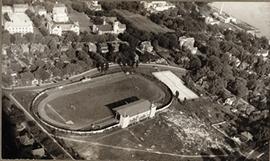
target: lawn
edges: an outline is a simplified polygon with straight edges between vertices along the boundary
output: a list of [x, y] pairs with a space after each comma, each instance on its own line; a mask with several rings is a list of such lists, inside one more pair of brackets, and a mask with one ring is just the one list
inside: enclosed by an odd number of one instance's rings
[[70, 11], [69, 15], [71, 20], [75, 22], [78, 21], [79, 23], [81, 33], [82, 32], [87, 31], [85, 32], [90, 32], [90, 27], [92, 24], [91, 20], [90, 19], [85, 13], [81, 13], [74, 10], [70, 9]]
[[[165, 112], [159, 114], [153, 119], [146, 120], [124, 129], [118, 129], [93, 136], [93, 135], [83, 138], [77, 137], [74, 141], [72, 136], [70, 140], [65, 140], [66, 144], [72, 147], [85, 159], [102, 160], [165, 160], [201, 161], [202, 160], [229, 160], [229, 158], [225, 156], [225, 158], [221, 156], [213, 159], [211, 158], [207, 158], [207, 156], [213, 154], [226, 155], [228, 151], [225, 148], [229, 148], [223, 137], [210, 126], [203, 126], [204, 121], [190, 116], [186, 113], [174, 108], [170, 108]], [[204, 159], [199, 155], [205, 155]]]
[[[92, 79], [90, 82], [86, 82], [81, 84], [77, 84], [60, 89], [51, 91], [49, 92], [49, 96], [45, 99], [39, 104], [39, 113], [42, 118], [52, 123], [66, 128], [77, 129], [84, 127], [93, 123], [104, 119], [113, 117], [113, 113], [106, 105], [110, 104], [123, 99], [134, 96], [141, 99], [145, 99], [163, 104], [165, 100], [165, 92], [158, 86], [154, 83], [147, 79], [139, 75], [126, 75], [122, 73], [116, 73]], [[73, 121], [73, 125], [64, 124], [69, 121]]]
[[173, 30], [169, 29], [166, 27], [161, 26], [151, 21], [151, 20], [144, 16], [130, 12], [126, 10], [115, 10], [116, 13], [126, 21], [130, 23], [134, 28], [136, 28], [141, 31], [157, 33], [161, 33], [174, 32]]

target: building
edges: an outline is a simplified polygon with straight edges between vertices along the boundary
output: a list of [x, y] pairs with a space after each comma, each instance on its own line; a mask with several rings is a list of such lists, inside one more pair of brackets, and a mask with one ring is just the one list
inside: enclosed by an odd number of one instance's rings
[[96, 53], [97, 51], [97, 47], [94, 43], [90, 42], [88, 43], [87, 44], [88, 50], [89, 52], [93, 52]]
[[2, 14], [7, 13], [12, 13], [13, 11], [12, 7], [10, 6], [2, 6]]
[[8, 32], [12, 34], [17, 33], [25, 34], [28, 33], [33, 33], [33, 24], [29, 17], [24, 13], [9, 13], [8, 15], [11, 21], [5, 21], [4, 24], [4, 29], [8, 31]]
[[29, 7], [28, 4], [14, 4], [13, 7], [13, 12], [16, 13], [25, 13], [26, 10], [30, 8]]
[[46, 16], [47, 14], [47, 9], [46, 11], [45, 7], [41, 6], [37, 6], [35, 9], [36, 14], [38, 14], [40, 16]]
[[229, 22], [237, 23], [237, 22], [236, 18], [230, 16], [225, 14], [220, 14], [216, 12], [215, 11], [212, 15], [217, 19], [222, 22], [225, 23], [231, 23]]
[[195, 39], [191, 37], [189, 38], [185, 37], [187, 36], [181, 36], [183, 37], [179, 37], [179, 44], [180, 48], [184, 48], [189, 50], [192, 54], [196, 54], [198, 50], [197, 47], [194, 47]]
[[138, 100], [115, 108], [113, 109], [114, 113], [115, 111], [116, 117], [119, 121], [119, 124], [121, 128], [125, 128], [132, 124], [136, 123], [144, 119], [148, 118], [152, 118], [155, 116], [156, 110], [156, 106], [147, 100], [141, 99], [142, 100]]
[[29, 138], [28, 135], [29, 134], [24, 134], [26, 135], [19, 136], [19, 140], [21, 144], [26, 146], [29, 145], [33, 145], [34, 143], [34, 139], [33, 138]]
[[60, 36], [62, 36], [63, 33], [66, 32], [70, 31], [76, 33], [78, 36], [80, 33], [80, 27], [78, 22], [73, 22], [69, 20], [67, 9], [65, 5], [64, 4], [56, 3], [53, 8], [53, 11], [52, 16], [53, 17], [47, 16], [47, 22], [46, 26], [50, 34], [54, 34]]
[[153, 52], [153, 46], [152, 46], [150, 41], [144, 41], [143, 43], [142, 41], [139, 47], [139, 49], [143, 52], [149, 52], [149, 53]]
[[240, 134], [247, 139], [246, 140], [246, 141], [253, 140], [253, 136], [250, 132], [246, 131], [245, 131]]
[[206, 24], [215, 25], [215, 24], [219, 25], [220, 23], [220, 21], [216, 20], [209, 16], [208, 16], [206, 17], [205, 18], [205, 22]]
[[103, 24], [99, 25], [95, 25], [95, 24], [93, 25], [92, 30], [93, 33], [97, 33], [98, 35], [107, 34], [117, 34], [117, 35], [124, 32], [126, 29], [126, 25], [119, 22], [116, 17], [103, 17]]
[[109, 52], [109, 48], [107, 43], [99, 43], [98, 46], [98, 52], [102, 53], [103, 54], [108, 53]]
[[231, 107], [236, 100], [237, 100], [236, 97], [232, 96], [227, 98], [226, 98], [224, 102], [225, 105], [230, 105]]
[[56, 22], [68, 22], [69, 20], [68, 13], [67, 9], [65, 5], [60, 3], [56, 3], [53, 8], [53, 13], [52, 11], [53, 17], [53, 21]]
[[269, 50], [261, 49], [257, 52], [257, 54], [255, 55], [260, 56], [262, 56], [265, 60], [267, 58], [269, 54]]
[[115, 41], [109, 43], [110, 51], [115, 52], [119, 52], [120, 45], [119, 42]]
[[50, 34], [52, 34], [62, 36], [63, 33], [66, 32], [70, 31], [76, 33], [78, 35], [80, 34], [80, 30], [79, 23], [77, 22], [71, 23], [73, 22], [67, 23], [59, 23], [49, 22], [47, 23], [47, 27], [48, 29]]
[[93, 11], [101, 11], [102, 10], [102, 6], [97, 2], [99, 1], [93, 0], [91, 1], [87, 1], [86, 4], [89, 9]]
[[44, 148], [40, 147], [42, 148], [33, 149], [32, 152], [33, 157], [34, 156], [43, 157], [45, 155], [45, 151]]
[[175, 5], [169, 2], [163, 1], [150, 1], [152, 2], [145, 1], [141, 1], [141, 5], [148, 11], [151, 13], [161, 12], [167, 10], [172, 9], [176, 7]]

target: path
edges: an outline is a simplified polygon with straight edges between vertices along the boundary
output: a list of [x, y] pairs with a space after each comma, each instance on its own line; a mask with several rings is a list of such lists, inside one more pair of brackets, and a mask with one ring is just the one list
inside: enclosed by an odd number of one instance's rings
[[163, 155], [167, 155], [176, 157], [189, 158], [207, 158], [224, 157], [228, 157], [228, 155], [187, 155], [171, 153], [158, 151], [152, 150], [145, 150], [141, 149], [133, 148], [124, 147], [111, 145], [99, 143], [97, 142], [93, 142], [82, 140], [71, 138], [64, 137], [60, 136], [57, 136], [57, 138], [72, 141], [82, 143], [88, 143], [86, 144], [92, 145], [104, 147], [115, 149], [127, 151], [133, 151], [138, 152], [149, 153]]

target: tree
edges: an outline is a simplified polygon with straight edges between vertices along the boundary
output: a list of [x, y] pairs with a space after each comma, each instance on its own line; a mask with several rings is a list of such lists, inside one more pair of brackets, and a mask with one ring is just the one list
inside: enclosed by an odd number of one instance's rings
[[3, 18], [7, 21], [11, 21], [11, 20], [7, 13], [4, 13]]
[[224, 32], [224, 36], [225, 40], [230, 41], [234, 41], [234, 32], [230, 30], [225, 30]]
[[57, 48], [57, 42], [53, 37], [48, 43], [48, 47], [52, 50], [56, 50]]
[[74, 32], [66, 32], [63, 36], [64, 38], [63, 43], [74, 42], [78, 42], [79, 40], [79, 36]]
[[190, 60], [189, 70], [190, 69], [196, 71], [196, 70], [200, 69], [202, 65], [201, 61], [198, 56], [193, 56]]
[[246, 87], [247, 83], [248, 82], [244, 79], [240, 77], [239, 77], [237, 78], [236, 79], [236, 80], [234, 84], [234, 92], [238, 97], [243, 98], [247, 96], [248, 94], [248, 88]]
[[71, 7], [75, 10], [79, 12], [86, 12], [87, 9], [85, 3], [83, 2], [75, 1], [77, 2], [72, 2]]
[[207, 63], [211, 70], [215, 72], [216, 74], [220, 74], [222, 71], [223, 65], [220, 60], [217, 56], [212, 55], [212, 57], [211, 55], [208, 61], [208, 63]]
[[49, 35], [49, 31], [47, 30], [45, 26], [43, 26], [39, 28], [40, 31], [43, 36], [45, 36]]
[[24, 36], [27, 41], [31, 43], [34, 42], [35, 38], [35, 34], [31, 33], [26, 33]]
[[234, 80], [233, 72], [230, 66], [231, 65], [225, 64], [223, 66], [221, 75], [223, 79], [224, 78], [227, 82], [228, 81]]
[[4, 30], [2, 33], [2, 40], [3, 44], [10, 45], [11, 41], [11, 36], [8, 31]]
[[20, 35], [22, 34], [16, 33], [12, 35], [11, 38], [11, 42], [15, 44], [21, 44], [25, 42], [22, 36]]
[[169, 48], [169, 42], [170, 40], [163, 34], [159, 35], [158, 34], [158, 38], [159, 46], [166, 48]]
[[222, 93], [224, 91], [225, 85], [224, 85], [225, 83], [223, 79], [219, 77], [216, 77], [215, 79], [209, 82], [209, 89], [210, 93], [217, 95], [218, 93], [218, 95]]

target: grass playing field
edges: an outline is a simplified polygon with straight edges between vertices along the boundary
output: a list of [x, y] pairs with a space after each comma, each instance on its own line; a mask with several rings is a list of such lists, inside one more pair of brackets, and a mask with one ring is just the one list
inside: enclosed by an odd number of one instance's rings
[[98, 121], [113, 117], [113, 113], [111, 111], [106, 105], [110, 104], [123, 99], [134, 96], [142, 99], [145, 99], [156, 102], [163, 103], [165, 95], [165, 92], [154, 83], [147, 79], [139, 75], [126, 75], [122, 73], [117, 73], [95, 78], [88, 82], [77, 84], [60, 89], [48, 92], [50, 93], [47, 98], [40, 102], [38, 109], [39, 115], [48, 122], [55, 125], [71, 129], [80, 129]]
[[159, 25], [151, 21], [151, 20], [144, 16], [130, 12], [126, 10], [115, 10], [115, 11], [118, 15], [122, 17], [127, 21], [134, 27], [142, 31], [157, 33], [163, 33], [170, 32], [174, 32], [174, 31], [170, 29]]

